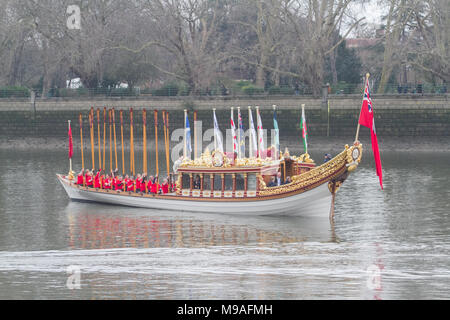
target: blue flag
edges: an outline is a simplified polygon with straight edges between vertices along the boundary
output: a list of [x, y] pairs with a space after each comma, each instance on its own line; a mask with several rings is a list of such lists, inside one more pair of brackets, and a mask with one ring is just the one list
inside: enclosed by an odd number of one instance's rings
[[189, 149], [189, 152], [192, 152], [191, 142], [191, 138], [189, 122], [187, 115], [186, 117], [186, 146], [188, 151]]

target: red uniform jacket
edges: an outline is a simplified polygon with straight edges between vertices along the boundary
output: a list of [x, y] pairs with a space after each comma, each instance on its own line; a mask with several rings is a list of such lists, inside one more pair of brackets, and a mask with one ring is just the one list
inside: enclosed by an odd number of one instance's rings
[[111, 179], [109, 178], [105, 178], [103, 181], [103, 188], [106, 189], [111, 189]]
[[86, 175], [85, 180], [86, 178], [86, 186], [91, 187], [93, 186], [93, 179], [91, 175]]
[[123, 181], [117, 178], [115, 178], [114, 181], [114, 190], [122, 190], [123, 188]]
[[149, 192], [153, 192], [151, 191], [152, 189], [152, 185], [153, 185], [150, 179], [147, 183], [147, 189]]
[[131, 179], [129, 179], [127, 183], [127, 191], [134, 191], [134, 181]]
[[140, 191], [144, 193], [145, 193], [145, 189], [146, 185], [145, 181], [144, 181], [140, 183]]
[[156, 194], [158, 191], [158, 187], [157, 182], [153, 183], [152, 184], [150, 190], [151, 192]]
[[80, 173], [77, 177], [77, 184], [79, 185], [83, 185], [83, 181], [84, 181], [82, 173], [81, 175]]
[[100, 171], [99, 171], [94, 178], [94, 188], [100, 188]]
[[136, 178], [136, 189], [138, 192], [141, 188], [141, 185], [142, 179], [138, 178], [137, 180]]
[[169, 185], [167, 184], [162, 184], [161, 187], [162, 193], [165, 194], [169, 192]]

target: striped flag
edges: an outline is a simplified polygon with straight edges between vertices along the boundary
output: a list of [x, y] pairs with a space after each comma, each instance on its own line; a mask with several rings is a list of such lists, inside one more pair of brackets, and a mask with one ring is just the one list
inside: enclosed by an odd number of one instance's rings
[[306, 119], [304, 109], [304, 105], [302, 105], [302, 114], [300, 124], [300, 128], [302, 132], [302, 137], [305, 153], [309, 153], [307, 151], [308, 147], [307, 142], [307, 137], [308, 135], [307, 130]]
[[238, 151], [238, 146], [236, 133], [236, 129], [234, 121], [233, 108], [231, 108], [231, 131], [233, 139], [233, 153], [237, 153]]

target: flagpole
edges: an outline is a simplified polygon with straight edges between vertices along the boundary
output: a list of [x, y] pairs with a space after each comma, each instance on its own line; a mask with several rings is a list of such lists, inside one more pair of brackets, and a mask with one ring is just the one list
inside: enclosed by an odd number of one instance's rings
[[[360, 109], [360, 116], [358, 118], [358, 122], [356, 134], [355, 138], [355, 142], [353, 143], [357, 144], [356, 143], [360, 141], [358, 141], [360, 126], [359, 119], [361, 115], [361, 107]], [[365, 83], [364, 90], [365, 91], [370, 75], [369, 73], [366, 73], [366, 79]], [[364, 91], [363, 93], [363, 101], [364, 99]]]

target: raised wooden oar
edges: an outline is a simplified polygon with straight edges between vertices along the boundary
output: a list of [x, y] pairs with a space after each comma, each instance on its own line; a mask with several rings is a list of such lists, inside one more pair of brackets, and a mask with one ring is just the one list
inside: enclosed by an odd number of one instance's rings
[[113, 107], [112, 109], [112, 116], [113, 126], [114, 140], [114, 144], [115, 162], [115, 169], [118, 169], [118, 163], [117, 152], [116, 135], [115, 118], [115, 111]]
[[95, 162], [94, 145], [94, 134], [93, 129], [94, 131], [93, 122], [93, 112], [90, 112], [89, 115], [90, 130], [91, 146], [92, 164], [92, 170], [96, 169], [95, 168]]
[[101, 150], [101, 141], [100, 124], [100, 110], [98, 107], [96, 113], [97, 117], [97, 121], [98, 135], [98, 153], [99, 161], [99, 165], [100, 167], [102, 163]]
[[102, 169], [105, 170], [106, 164], [105, 165], [106, 159], [106, 107], [104, 107], [103, 112], [103, 148], [103, 158]]
[[113, 171], [112, 160], [112, 111], [110, 108], [108, 111], [109, 129], [109, 142], [110, 166], [110, 171]]
[[168, 160], [167, 140], [167, 136], [166, 121], [166, 111], [164, 110], [162, 111], [163, 125], [164, 139], [165, 151], [167, 170], [167, 176], [169, 176], [169, 165], [167, 160]]
[[155, 158], [156, 162], [156, 175], [159, 179], [159, 167], [158, 162], [159, 164], [158, 143], [158, 123], [157, 110], [154, 110], [154, 116], [155, 134], [155, 142], [156, 154]]
[[167, 173], [170, 178], [170, 159], [169, 155], [170, 151], [170, 145], [169, 126], [169, 112], [167, 112], [166, 115], [166, 134], [167, 138], [166, 143], [166, 155]]
[[83, 139], [82, 122], [82, 115], [80, 112], [79, 117], [80, 135], [81, 156], [82, 166], [83, 171], [85, 167], [84, 164], [84, 156], [83, 143]]
[[146, 111], [144, 108], [142, 112], [143, 126], [143, 167], [142, 171], [143, 173], [147, 173], [147, 143], [146, 124]]
[[133, 110], [134, 109], [130, 108], [130, 172], [133, 176], [135, 175], [134, 164], [134, 148], [133, 129]]
[[122, 163], [122, 175], [125, 175], [125, 165], [124, 148], [123, 131], [123, 112], [124, 111], [120, 110], [120, 117], [121, 135], [121, 139]]

